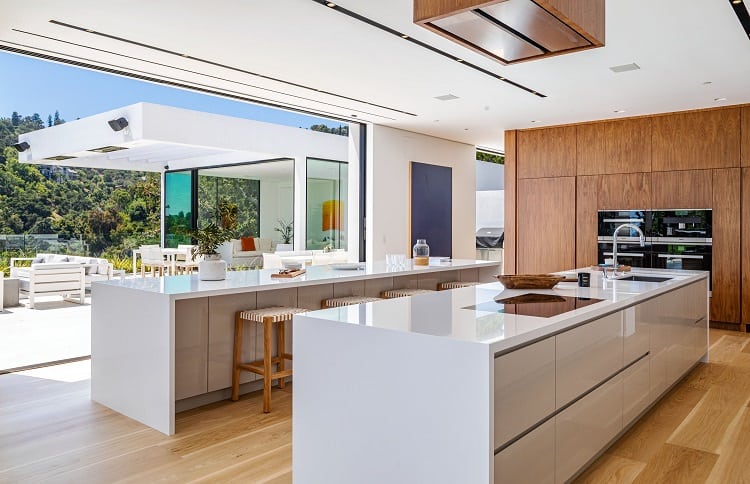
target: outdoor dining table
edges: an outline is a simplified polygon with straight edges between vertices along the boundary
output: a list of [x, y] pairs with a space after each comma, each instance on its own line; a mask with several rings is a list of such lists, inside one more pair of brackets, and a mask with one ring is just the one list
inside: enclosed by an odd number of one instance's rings
[[[161, 252], [166, 258], [170, 266], [169, 273], [173, 275], [175, 274], [175, 263], [177, 259], [177, 255], [181, 254], [185, 254], [185, 250], [176, 248], [161, 248]], [[139, 248], [137, 249], [133, 249], [132, 253], [133, 263], [133, 274], [137, 274], [137, 256], [141, 254], [142, 250]]]

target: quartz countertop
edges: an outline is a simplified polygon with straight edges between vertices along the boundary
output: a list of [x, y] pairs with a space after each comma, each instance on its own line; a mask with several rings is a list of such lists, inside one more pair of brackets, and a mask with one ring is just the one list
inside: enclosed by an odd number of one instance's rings
[[242, 292], [270, 290], [328, 283], [346, 282], [385, 277], [395, 277], [450, 270], [458, 270], [496, 266], [500, 263], [496, 261], [466, 260], [455, 260], [442, 261], [437, 258], [431, 258], [429, 266], [414, 266], [409, 259], [405, 267], [398, 268], [387, 266], [384, 261], [380, 261], [361, 263], [359, 270], [336, 269], [329, 265], [311, 266], [306, 267], [306, 273], [294, 278], [271, 278], [272, 274], [277, 273], [279, 269], [267, 269], [240, 271], [228, 271], [226, 280], [216, 281], [201, 281], [197, 274], [172, 276], [157, 278], [148, 277], [144, 278], [137, 277], [121, 280], [117, 279], [92, 283], [94, 285], [103, 284], [170, 296], [176, 299], [231, 294]]
[[[488, 345], [491, 352], [500, 352], [559, 332], [697, 281], [707, 277], [708, 273], [701, 271], [671, 271], [650, 270], [633, 270], [633, 274], [671, 277], [667, 282], [641, 282], [621, 280], [603, 280], [601, 273], [592, 272], [590, 287], [578, 287], [577, 282], [559, 283], [552, 289], [506, 289], [500, 282], [382, 301], [355, 306], [328, 309], [305, 313], [299, 317], [299, 324], [311, 319], [316, 319], [410, 333], [415, 333]], [[529, 293], [597, 299], [601, 301], [551, 317], [517, 315], [499, 311], [502, 306], [493, 303], [496, 298], [507, 298]], [[577, 271], [565, 271], [559, 274], [570, 274]]]

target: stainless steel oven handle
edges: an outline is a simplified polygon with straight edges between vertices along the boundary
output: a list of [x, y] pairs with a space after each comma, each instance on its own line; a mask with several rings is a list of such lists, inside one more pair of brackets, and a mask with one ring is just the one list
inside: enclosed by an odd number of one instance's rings
[[[644, 253], [624, 253], [620, 252], [622, 253], [618, 253], [618, 257], [620, 258], [633, 257], [644, 257]], [[603, 255], [608, 256], [612, 256], [614, 252], [604, 252]]]
[[671, 259], [695, 259], [700, 260], [704, 259], [704, 256], [700, 255], [678, 255], [662, 254], [658, 254], [659, 259], [660, 258]]
[[644, 219], [641, 218], [637, 219], [631, 219], [625, 218], [621, 219], [615, 218], [607, 218], [603, 219], [604, 224], [605, 223], [643, 223]]

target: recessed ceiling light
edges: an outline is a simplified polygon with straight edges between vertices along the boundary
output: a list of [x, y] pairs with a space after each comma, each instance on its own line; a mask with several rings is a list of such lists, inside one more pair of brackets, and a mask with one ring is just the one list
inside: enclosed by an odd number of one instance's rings
[[328, 2], [326, 5], [327, 7], [331, 7], [332, 8], [336, 6], [336, 4], [332, 2]]
[[738, 4], [742, 3], [742, 0], [732, 0], [733, 5], [734, 4]]
[[725, 97], [717, 97], [719, 98], [714, 98], [714, 101], [720, 102], [721, 101], [725, 101], [728, 99]]
[[541, 121], [538, 120], [531, 120], [531, 123], [537, 123]]
[[712, 84], [712, 81], [705, 81], [701, 84], [705, 85], [709, 85]]
[[351, 114], [351, 118], [352, 117], [356, 118], [357, 116], [357, 114]]
[[627, 64], [615, 66], [610, 67], [609, 69], [615, 73], [619, 73], [637, 70], [641, 69], [640, 68], [636, 63], [629, 63], [631, 64]]
[[407, 39], [410, 37], [406, 34], [402, 34], [401, 36], [403, 39]]
[[615, 112], [613, 113], [619, 113], [617, 114], [624, 113], [626, 112], [626, 111], [622, 109], [618, 109], [613, 111]]
[[439, 122], [439, 119], [435, 119], [434, 122]]
[[456, 61], [459, 62], [463, 62], [463, 59], [459, 58], [456, 58]]
[[435, 99], [443, 101], [448, 101], [452, 100], [459, 99], [459, 97], [449, 93], [449, 94], [442, 95], [440, 96], [436, 96]]

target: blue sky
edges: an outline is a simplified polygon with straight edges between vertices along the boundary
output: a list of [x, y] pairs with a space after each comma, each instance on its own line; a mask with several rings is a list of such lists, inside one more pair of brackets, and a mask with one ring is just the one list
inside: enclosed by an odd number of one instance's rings
[[340, 122], [221, 98], [79, 68], [7, 53], [0, 51], [0, 117], [10, 117], [14, 110], [25, 116], [37, 113], [46, 121], [48, 115], [58, 110], [63, 119], [70, 121], [138, 102], [149, 102], [226, 115], [275, 123], [290, 126], [306, 128], [314, 124], [326, 124], [330, 126], [339, 126]]

